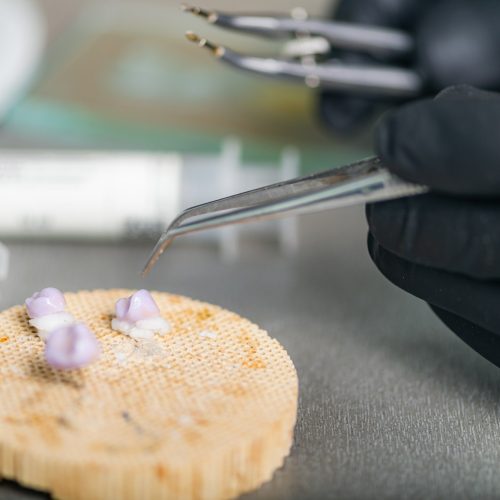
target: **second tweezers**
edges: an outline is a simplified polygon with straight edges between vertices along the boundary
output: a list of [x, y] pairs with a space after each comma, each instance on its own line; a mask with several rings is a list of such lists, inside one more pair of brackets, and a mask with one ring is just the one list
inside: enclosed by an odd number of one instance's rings
[[327, 54], [333, 47], [382, 56], [384, 60], [410, 56], [414, 50], [414, 41], [411, 35], [403, 31], [388, 28], [325, 20], [279, 16], [259, 15], [231, 14], [184, 5], [183, 10], [203, 18], [212, 24], [227, 29], [272, 38], [288, 38], [284, 52], [285, 58], [260, 57], [239, 53], [223, 45], [217, 44], [190, 31], [186, 33], [187, 38], [199, 46], [207, 49], [219, 60], [232, 66], [252, 73], [304, 83], [310, 87], [320, 87], [372, 97], [410, 98], [420, 96], [424, 90], [424, 83], [421, 76], [417, 72], [397, 64], [378, 63], [362, 64], [345, 63], [339, 60], [318, 61], [316, 57], [320, 54]]

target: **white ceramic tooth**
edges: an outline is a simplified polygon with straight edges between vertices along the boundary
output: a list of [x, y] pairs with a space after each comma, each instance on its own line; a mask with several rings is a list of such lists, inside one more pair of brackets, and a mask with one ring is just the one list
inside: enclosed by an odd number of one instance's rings
[[116, 330], [122, 333], [128, 334], [133, 327], [133, 325], [125, 321], [118, 320], [117, 318], [113, 318], [111, 324], [113, 330]]
[[70, 313], [64, 312], [61, 312], [43, 316], [29, 320], [29, 323], [38, 330], [42, 337], [41, 332], [49, 332], [60, 327], [74, 323], [75, 321], [74, 317]]
[[170, 323], [161, 317], [155, 317], [153, 318], [149, 318], [137, 321], [136, 326], [141, 329], [151, 330], [157, 332], [162, 333], [166, 333], [170, 332], [171, 328]]
[[128, 335], [133, 338], [138, 339], [150, 339], [154, 338], [154, 331], [142, 329], [135, 327], [128, 332]]

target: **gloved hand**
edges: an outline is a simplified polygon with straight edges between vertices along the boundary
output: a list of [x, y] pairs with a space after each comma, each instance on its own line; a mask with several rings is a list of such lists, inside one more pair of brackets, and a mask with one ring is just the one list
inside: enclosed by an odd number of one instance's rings
[[[380, 63], [393, 64], [414, 69], [423, 77], [428, 95], [433, 95], [449, 85], [466, 83], [483, 89], [500, 90], [500, 65], [497, 60], [500, 49], [500, 2], [496, 0], [341, 0], [333, 17], [338, 20], [349, 22], [390, 27], [407, 31], [416, 38], [416, 52], [406, 61], [378, 61], [368, 55], [335, 51], [332, 56], [346, 62], [372, 64]], [[321, 91], [318, 100], [320, 118], [327, 127], [338, 133], [350, 133], [364, 123], [379, 109], [391, 102], [375, 98], [366, 98], [333, 91]]]
[[429, 186], [433, 193], [367, 206], [369, 253], [380, 271], [393, 283], [427, 302], [442, 321], [467, 343], [489, 360], [500, 367], [500, 95], [463, 86], [446, 89], [435, 99], [426, 99], [408, 104], [384, 117], [376, 128], [375, 145], [377, 153], [392, 172], [405, 180]]

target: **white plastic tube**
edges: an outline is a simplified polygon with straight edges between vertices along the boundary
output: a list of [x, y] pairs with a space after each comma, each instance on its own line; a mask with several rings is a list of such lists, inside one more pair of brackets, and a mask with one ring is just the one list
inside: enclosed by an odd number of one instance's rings
[[10, 151], [0, 153], [0, 236], [6, 237], [76, 238], [113, 239], [156, 234], [179, 212], [180, 179], [182, 159], [176, 154], [158, 155], [143, 153], [21, 152]]
[[[279, 163], [261, 164], [243, 164], [241, 160], [241, 144], [236, 138], [223, 140], [220, 155], [198, 155], [156, 154], [129, 152], [0, 151], [0, 238], [89, 239], [109, 240], [150, 237], [156, 238], [182, 209], [212, 200], [297, 176], [299, 172], [300, 157], [294, 149], [287, 148], [283, 152]], [[240, 252], [240, 237], [242, 233], [265, 236], [275, 234], [284, 253], [293, 253], [297, 247], [297, 227], [294, 219], [284, 219], [276, 222], [264, 222], [218, 229], [193, 235], [195, 239], [216, 239], [221, 256], [230, 260], [236, 259]]]

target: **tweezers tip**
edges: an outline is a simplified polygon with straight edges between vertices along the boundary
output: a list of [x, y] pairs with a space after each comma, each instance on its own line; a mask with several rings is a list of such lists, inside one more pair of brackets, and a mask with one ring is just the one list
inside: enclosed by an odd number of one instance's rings
[[199, 43], [201, 40], [201, 39], [197, 34], [192, 31], [186, 31], [185, 34], [186, 39], [190, 41], [195, 43]]
[[180, 9], [184, 12], [193, 13], [191, 14], [198, 15], [198, 13], [201, 9], [198, 8], [190, 5], [186, 3], [181, 3], [180, 5]]
[[143, 278], [147, 276], [150, 272], [156, 263], [158, 259], [154, 251], [153, 254], [149, 257], [140, 274]]
[[156, 244], [141, 272], [141, 277], [146, 277], [150, 272], [154, 266], [157, 262], [163, 250], [162, 248], [164, 240], [164, 236], [162, 235]]
[[225, 52], [225, 48], [222, 46], [213, 43], [206, 39], [201, 37], [192, 31], [186, 31], [185, 34], [186, 39], [192, 42], [197, 44], [199, 47], [208, 49], [212, 53], [217, 57], [222, 57]]
[[206, 19], [209, 23], [216, 23], [218, 16], [216, 12], [207, 10], [196, 6], [192, 6], [185, 3], [182, 3], [180, 7], [183, 12], [187, 12], [199, 17]]
[[160, 237], [147, 261], [141, 272], [141, 277], [146, 277], [158, 261], [160, 257], [164, 251], [170, 244], [174, 240], [165, 233]]

